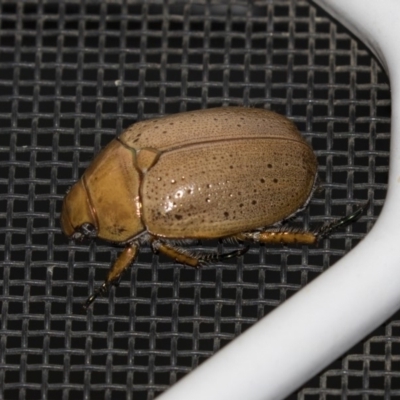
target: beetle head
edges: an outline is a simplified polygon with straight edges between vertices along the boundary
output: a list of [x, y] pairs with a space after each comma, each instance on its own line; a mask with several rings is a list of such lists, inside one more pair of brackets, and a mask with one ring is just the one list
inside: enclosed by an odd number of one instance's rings
[[69, 191], [65, 197], [63, 203], [61, 215], [61, 227], [64, 234], [68, 237], [75, 240], [82, 240], [86, 238], [96, 238], [98, 229], [95, 216], [88, 197], [82, 180], [79, 180]]

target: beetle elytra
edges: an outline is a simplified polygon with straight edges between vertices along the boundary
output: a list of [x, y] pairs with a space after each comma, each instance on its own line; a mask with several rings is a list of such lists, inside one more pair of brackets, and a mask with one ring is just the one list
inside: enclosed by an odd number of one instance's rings
[[240, 242], [313, 244], [333, 231], [358, 219], [361, 214], [361, 209], [314, 232], [285, 230], [280, 224], [306, 207], [316, 186], [317, 168], [316, 157], [293, 123], [283, 116], [267, 110], [241, 107], [225, 107], [183, 113], [137, 123], [131, 126], [104, 148], [65, 197], [61, 215], [62, 231], [71, 239], [100, 238], [126, 247], [113, 264], [104, 283], [86, 302], [86, 308], [93, 302], [97, 295], [105, 293], [111, 284], [116, 284], [125, 270], [132, 264], [142, 244], [149, 243], [154, 251], [163, 253], [180, 263], [195, 267], [207, 262], [241, 255], [248, 249], [244, 246], [233, 252], [221, 254], [190, 254], [178, 246], [177, 241], [184, 239], [233, 239]]

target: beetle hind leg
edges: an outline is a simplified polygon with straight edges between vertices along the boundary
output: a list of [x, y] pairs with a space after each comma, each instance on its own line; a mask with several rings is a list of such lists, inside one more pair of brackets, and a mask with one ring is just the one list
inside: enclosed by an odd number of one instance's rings
[[358, 208], [354, 213], [323, 225], [315, 231], [306, 231], [297, 229], [281, 227], [258, 232], [248, 232], [239, 234], [234, 237], [238, 240], [270, 244], [290, 244], [313, 245], [326, 238], [339, 229], [343, 228], [357, 221], [362, 215], [369, 203], [366, 204]]
[[119, 282], [123, 274], [133, 262], [138, 254], [139, 246], [136, 244], [132, 244], [127, 247], [124, 250], [118, 257], [113, 264], [108, 272], [105, 282], [91, 294], [83, 305], [84, 309], [87, 310], [90, 305], [94, 302], [96, 298], [100, 295], [102, 296], [107, 293], [111, 285], [118, 285]]

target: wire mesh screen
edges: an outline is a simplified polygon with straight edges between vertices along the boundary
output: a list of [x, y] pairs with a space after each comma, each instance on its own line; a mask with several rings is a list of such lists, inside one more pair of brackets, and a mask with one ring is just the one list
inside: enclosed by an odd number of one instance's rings
[[[362, 239], [379, 213], [385, 197], [389, 158], [390, 98], [387, 78], [365, 47], [321, 11], [305, 1], [286, 0], [244, 1], [235, 0], [161, 1], [14, 1], [0, 0], [0, 224], [2, 263], [0, 270], [1, 317], [0, 338], [0, 398], [111, 398], [152, 399], [327, 269]], [[183, 111], [230, 105], [265, 107], [285, 115], [294, 121], [315, 150], [319, 163], [320, 189], [307, 209], [293, 223], [308, 230], [354, 211], [355, 207], [369, 199], [368, 210], [361, 220], [313, 248], [253, 245], [245, 256], [197, 269], [185, 268], [142, 247], [138, 260], [108, 297], [100, 298], [86, 314], [81, 307], [86, 298], [103, 280], [110, 265], [121, 249], [101, 241], [73, 243], [62, 236], [59, 221], [60, 204], [67, 189], [75, 182], [101, 147], [135, 121]], [[327, 394], [343, 395], [343, 381], [319, 387], [319, 377], [294, 396], [318, 398]], [[225, 244], [203, 241], [191, 248], [223, 251]], [[369, 369], [364, 368], [359, 388], [362, 392]], [[381, 355], [391, 356], [383, 345]], [[382, 380], [387, 370], [379, 369]], [[359, 357], [370, 362], [369, 355]]]

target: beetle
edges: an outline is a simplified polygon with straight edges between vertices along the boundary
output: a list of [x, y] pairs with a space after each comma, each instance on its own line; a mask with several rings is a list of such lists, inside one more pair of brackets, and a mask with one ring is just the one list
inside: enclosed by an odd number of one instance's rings
[[102, 150], [64, 198], [61, 215], [61, 227], [65, 235], [72, 239], [97, 238], [126, 246], [109, 270], [106, 280], [86, 301], [85, 308], [89, 307], [98, 295], [106, 293], [111, 285], [119, 282], [122, 274], [134, 261], [142, 244], [149, 243], [154, 252], [162, 253], [182, 264], [198, 267], [205, 263], [244, 254], [249, 247], [242, 245], [237, 251], [221, 254], [192, 254], [180, 247], [179, 241], [190, 239], [230, 239], [238, 242], [314, 244], [340, 227], [348, 225], [360, 217], [362, 210], [326, 225], [313, 232], [285, 228], [284, 223], [307, 206], [317, 185], [317, 161], [312, 149], [291, 121], [285, 117], [269, 110], [243, 107], [222, 107], [177, 114], [136, 123], [128, 128]]

